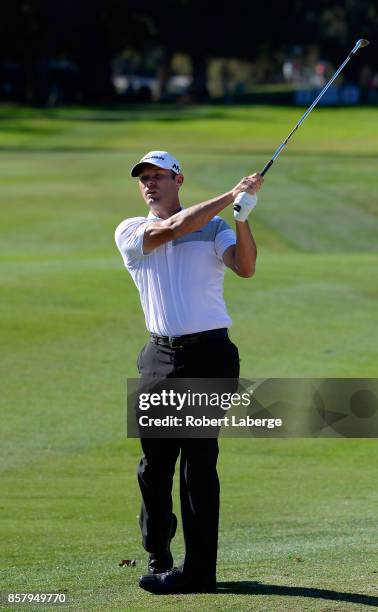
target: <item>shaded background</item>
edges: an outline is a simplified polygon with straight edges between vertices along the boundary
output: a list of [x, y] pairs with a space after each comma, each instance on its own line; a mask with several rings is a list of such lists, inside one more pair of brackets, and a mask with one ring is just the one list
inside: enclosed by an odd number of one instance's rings
[[[378, 5], [371, 0], [353, 0], [337, 1], [313, 0], [269, 1], [254, 3], [235, 0], [232, 5], [209, 0], [205, 3], [194, 0], [171, 0], [137, 3], [126, 0], [16, 0], [3, 2], [0, 29], [0, 99], [41, 105], [82, 104], [152, 101], [204, 102], [210, 99], [219, 102], [308, 102], [293, 94], [297, 89], [321, 87], [360, 37], [374, 40], [378, 24]], [[358, 86], [358, 91], [349, 90], [337, 100], [329, 98], [329, 103], [376, 103], [378, 99], [378, 56], [370, 48], [349, 67], [344, 82]]]

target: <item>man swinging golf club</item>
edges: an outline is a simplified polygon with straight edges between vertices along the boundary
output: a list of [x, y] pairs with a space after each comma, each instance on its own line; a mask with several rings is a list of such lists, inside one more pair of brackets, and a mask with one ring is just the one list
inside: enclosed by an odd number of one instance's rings
[[[245, 177], [230, 190], [209, 200], [184, 209], [180, 203], [179, 194], [184, 178], [179, 162], [166, 151], [153, 151], [146, 154], [131, 170], [131, 176], [138, 178], [140, 192], [149, 209], [149, 215], [126, 219], [116, 228], [115, 239], [125, 264], [139, 291], [150, 339], [138, 355], [138, 368], [142, 380], [151, 378], [224, 378], [237, 379], [239, 375], [239, 360], [238, 349], [229, 338], [228, 329], [232, 324], [223, 297], [223, 286], [225, 266], [241, 277], [250, 278], [255, 272], [256, 246], [247, 220], [257, 201], [256, 194], [264, 180], [258, 173]], [[219, 506], [219, 482], [216, 467], [218, 452], [218, 438], [163, 439], [141, 437], [143, 455], [137, 472], [142, 498], [140, 521], [144, 549], [149, 553], [148, 574], [141, 577], [139, 584], [143, 589], [155, 593], [169, 593], [209, 591], [216, 589], [216, 570]], [[176, 461], [180, 454], [180, 493], [182, 520], [185, 543], [185, 557], [182, 565], [174, 569], [170, 546], [178, 521], [172, 511], [172, 484]], [[217, 214], [234, 203], [235, 232]]]

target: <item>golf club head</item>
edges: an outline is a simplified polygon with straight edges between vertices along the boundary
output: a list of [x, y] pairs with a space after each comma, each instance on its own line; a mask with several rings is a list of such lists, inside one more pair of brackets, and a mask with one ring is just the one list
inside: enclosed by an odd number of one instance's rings
[[371, 43], [367, 40], [365, 39], [359, 39], [356, 43], [354, 48], [351, 53], [355, 53], [359, 48], [365, 47]]

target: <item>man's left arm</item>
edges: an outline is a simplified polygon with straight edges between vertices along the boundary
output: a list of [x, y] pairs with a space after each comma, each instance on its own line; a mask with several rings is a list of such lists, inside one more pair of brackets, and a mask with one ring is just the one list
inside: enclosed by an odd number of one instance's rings
[[257, 255], [257, 248], [248, 221], [242, 222], [236, 221], [236, 244], [232, 245], [226, 249], [223, 255], [223, 261], [225, 265], [235, 272], [238, 276], [246, 278], [252, 277], [255, 272], [255, 267]]
[[257, 204], [257, 193], [261, 187], [264, 179], [258, 172], [251, 176], [252, 180], [246, 190], [237, 195], [234, 202], [234, 217], [236, 224], [236, 244], [232, 245], [226, 249], [223, 255], [223, 260], [224, 264], [235, 272], [239, 277], [250, 278], [255, 272], [255, 267], [257, 255], [257, 248], [248, 223], [248, 217]]

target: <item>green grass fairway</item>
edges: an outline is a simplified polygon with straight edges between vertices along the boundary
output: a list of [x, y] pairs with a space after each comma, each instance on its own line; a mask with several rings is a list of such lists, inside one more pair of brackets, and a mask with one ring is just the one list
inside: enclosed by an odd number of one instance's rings
[[[130, 165], [150, 148], [170, 149], [181, 160], [186, 177], [181, 201], [188, 206], [231, 188], [244, 174], [261, 169], [302, 113], [301, 109], [262, 107], [157, 107], [122, 110], [69, 110], [0, 109], [1, 345], [2, 362], [0, 547], [1, 589], [16, 592], [66, 592], [71, 602], [64, 610], [165, 611], [169, 610], [338, 611], [372, 610], [378, 606], [377, 504], [378, 452], [376, 440], [339, 439], [285, 440], [222, 439], [219, 464], [222, 492], [218, 594], [153, 597], [137, 588], [137, 579], [147, 563], [138, 528], [139, 494], [136, 479], [139, 444], [125, 437], [126, 378], [136, 376], [136, 355], [147, 338], [136, 289], [123, 266], [113, 240], [114, 227], [126, 217], [143, 214], [145, 207], [129, 174]], [[256, 277], [246, 280], [227, 273], [225, 293], [233, 321], [232, 338], [239, 345], [243, 377], [378, 377], [378, 180], [378, 108], [315, 110], [268, 173], [252, 223], [259, 251]], [[180, 529], [172, 547], [177, 562], [184, 549]], [[136, 567], [118, 567], [120, 559], [137, 559]], [[231, 210], [223, 216], [232, 223]]]

